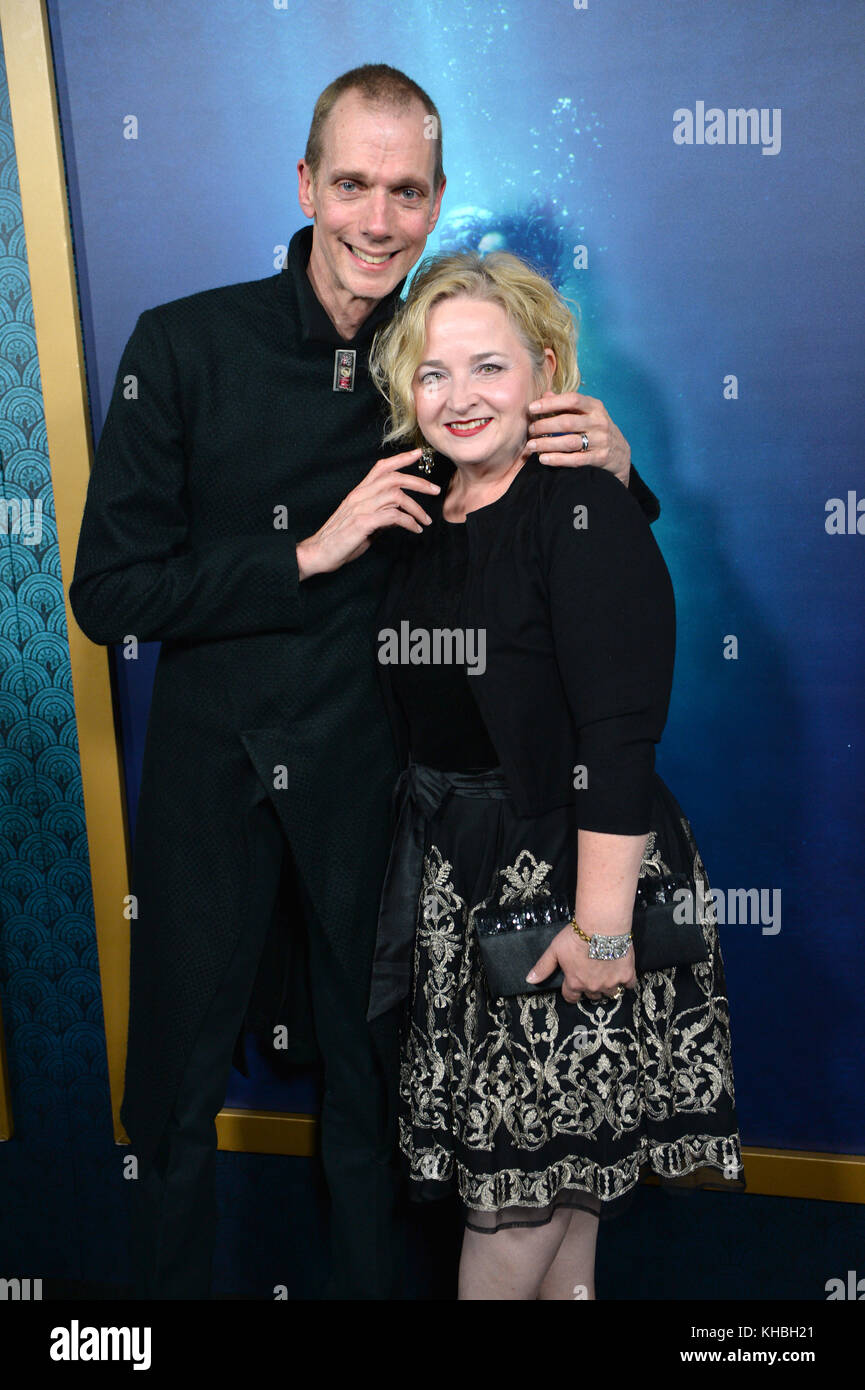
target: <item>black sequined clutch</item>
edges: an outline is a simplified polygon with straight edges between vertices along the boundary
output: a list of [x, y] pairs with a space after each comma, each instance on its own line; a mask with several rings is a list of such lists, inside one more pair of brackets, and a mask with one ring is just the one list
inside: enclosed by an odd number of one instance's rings
[[[474, 921], [490, 993], [496, 998], [559, 989], [564, 978], [560, 968], [535, 986], [526, 981], [526, 975], [557, 934], [573, 919], [566, 897], [553, 895], [509, 909], [506, 905], [476, 911]], [[694, 885], [686, 875], [669, 873], [660, 875], [643, 875], [638, 882], [631, 930], [636, 974], [706, 961], [708, 952], [700, 923], [694, 920]]]

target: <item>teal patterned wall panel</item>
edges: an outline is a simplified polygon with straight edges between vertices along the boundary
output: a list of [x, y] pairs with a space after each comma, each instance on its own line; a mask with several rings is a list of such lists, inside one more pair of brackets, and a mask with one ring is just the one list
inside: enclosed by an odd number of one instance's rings
[[83, 1131], [108, 1113], [107, 1071], [90, 874], [59, 551], [5, 62], [0, 67], [0, 982], [16, 1140], [57, 1138], [57, 1127], [73, 1116], [75, 1129]]

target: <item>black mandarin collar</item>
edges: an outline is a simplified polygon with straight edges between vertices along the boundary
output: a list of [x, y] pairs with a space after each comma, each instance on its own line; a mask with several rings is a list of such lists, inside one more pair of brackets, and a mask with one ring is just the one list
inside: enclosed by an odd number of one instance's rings
[[285, 264], [281, 273], [284, 289], [293, 288], [300, 319], [302, 341], [314, 341], [342, 348], [360, 348], [367, 345], [379, 325], [392, 317], [399, 303], [405, 277], [386, 298], [378, 302], [370, 314], [359, 327], [354, 338], [347, 340], [341, 336], [316, 295], [307, 273], [307, 268], [312, 247], [313, 226], [305, 225], [295, 232], [290, 241]]

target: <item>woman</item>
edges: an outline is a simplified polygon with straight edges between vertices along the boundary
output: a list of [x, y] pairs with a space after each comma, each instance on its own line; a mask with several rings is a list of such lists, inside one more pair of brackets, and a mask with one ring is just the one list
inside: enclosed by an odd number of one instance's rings
[[[399, 1125], [412, 1196], [424, 1201], [457, 1190], [465, 1210], [459, 1298], [550, 1299], [593, 1297], [597, 1222], [627, 1207], [644, 1166], [669, 1187], [742, 1186], [724, 973], [703, 865], [687, 821], [653, 766], [670, 696], [675, 642], [674, 598], [666, 566], [639, 506], [617, 480], [595, 467], [551, 471], [524, 456], [530, 402], [544, 390], [573, 391], [579, 383], [572, 318], [553, 286], [514, 256], [444, 256], [424, 263], [401, 310], [376, 339], [369, 365], [392, 411], [387, 439], [413, 441], [437, 452], [438, 498], [424, 501], [430, 522], [387, 532], [401, 555], [380, 613], [379, 658], [384, 693], [404, 765], [396, 794], [397, 830], [383, 893], [369, 1017], [395, 1006], [403, 1009]], [[695, 879], [707, 960], [636, 977], [630, 933], [638, 876], [653, 871], [686, 872]], [[488, 986], [474, 923], [479, 910], [552, 901], [564, 895], [574, 911], [527, 977], [527, 993], [497, 998]], [[542, 986], [560, 968], [561, 990]]]

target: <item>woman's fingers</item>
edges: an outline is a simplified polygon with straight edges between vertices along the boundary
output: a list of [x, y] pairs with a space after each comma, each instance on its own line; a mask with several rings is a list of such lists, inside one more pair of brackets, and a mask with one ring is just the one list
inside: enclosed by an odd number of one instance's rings
[[[580, 966], [574, 966], [566, 947], [561, 949], [556, 946], [556, 937], [526, 975], [527, 984], [540, 984], [560, 965], [565, 972], [565, 980], [562, 985], [562, 998], [569, 1004], [575, 1004], [583, 997], [595, 1002], [599, 999], [612, 998], [618, 987], [633, 988], [638, 982], [632, 966], [625, 979], [601, 980], [596, 979], [588, 980]], [[602, 967], [601, 974], [609, 974], [610, 966]], [[620, 968], [616, 973], [623, 976]]]
[[552, 942], [525, 977], [528, 983], [539, 983], [553, 973], [559, 964], [558, 955]]
[[636, 975], [632, 965], [628, 974], [628, 966], [612, 972], [609, 966], [601, 971], [595, 971], [587, 974], [580, 970], [568, 972], [562, 990], [563, 996], [571, 1003], [582, 997], [593, 1002], [603, 998], [616, 997], [616, 991], [622, 988], [635, 988], [637, 983]]

